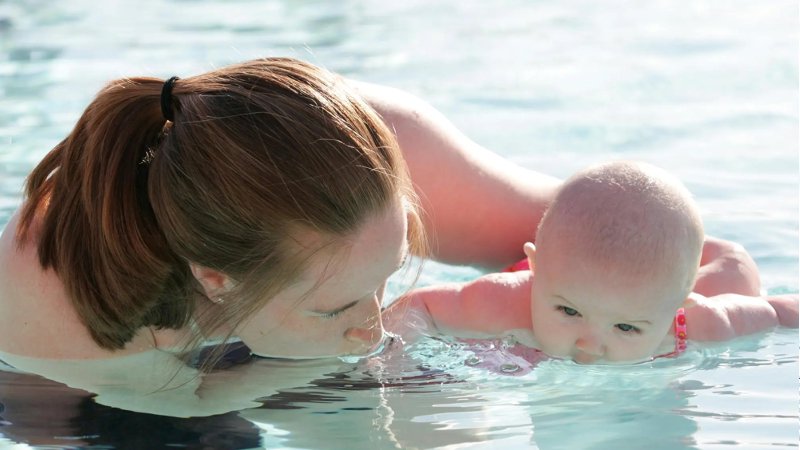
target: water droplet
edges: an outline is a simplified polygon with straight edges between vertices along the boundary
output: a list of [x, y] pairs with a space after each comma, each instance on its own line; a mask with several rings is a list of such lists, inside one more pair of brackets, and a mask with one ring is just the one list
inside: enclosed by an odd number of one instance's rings
[[511, 363], [505, 363], [507, 364], [503, 364], [500, 366], [500, 370], [505, 373], [511, 373], [516, 372], [521, 369], [518, 365]]
[[466, 365], [471, 366], [475, 366], [481, 363], [482, 361], [479, 357], [475, 356], [473, 356], [468, 358], [465, 362]]

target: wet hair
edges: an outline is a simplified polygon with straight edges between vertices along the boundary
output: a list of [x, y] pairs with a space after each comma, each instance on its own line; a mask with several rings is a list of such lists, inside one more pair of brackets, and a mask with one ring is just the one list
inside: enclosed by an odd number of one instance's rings
[[165, 121], [161, 108], [162, 79], [146, 77], [119, 79], [108, 84], [89, 105], [70, 134], [44, 157], [28, 178], [18, 238], [22, 246], [28, 238], [37, 243], [40, 265], [56, 270], [74, 307], [96, 343], [104, 349], [122, 349], [142, 327], [179, 329], [191, 324], [197, 301], [208, 300], [189, 267], [193, 263], [223, 272], [236, 282], [236, 288], [226, 298], [222, 314], [203, 318], [199, 329], [214, 330], [224, 324], [235, 326], [302, 274], [309, 257], [292, 240], [304, 231], [312, 231], [332, 242], [342, 241], [366, 220], [403, 198], [410, 207], [409, 239], [413, 251], [423, 251], [423, 237], [411, 181], [394, 136], [374, 110], [338, 76], [311, 64], [288, 58], [262, 58], [175, 81], [169, 103], [174, 121]]
[[668, 279], [680, 285], [683, 297], [676, 295], [676, 301], [682, 301], [694, 285], [704, 239], [703, 227], [698, 210], [689, 192], [678, 179], [659, 168], [647, 164], [627, 161], [617, 161], [592, 166], [575, 174], [563, 184], [541, 221], [537, 235], [537, 253], [547, 250], [552, 241], [558, 242], [558, 252], [571, 254], [588, 264], [601, 264], [607, 273], [640, 280]]

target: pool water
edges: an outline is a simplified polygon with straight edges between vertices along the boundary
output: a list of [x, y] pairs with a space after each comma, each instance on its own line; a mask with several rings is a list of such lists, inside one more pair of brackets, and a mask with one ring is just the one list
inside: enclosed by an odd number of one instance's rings
[[[677, 174], [696, 196], [709, 234], [743, 243], [758, 262], [765, 289], [771, 293], [798, 292], [798, 226], [800, 167], [798, 156], [798, 3], [793, 1], [587, 1], [470, 0], [382, 2], [375, 0], [247, 1], [123, 0], [46, 2], [41, 0], [0, 1], [0, 228], [18, 206], [24, 177], [41, 157], [67, 133], [97, 90], [108, 80], [128, 75], [184, 76], [250, 58], [271, 55], [297, 56], [354, 78], [400, 87], [428, 100], [477, 142], [527, 167], [563, 177], [591, 163], [617, 158], [643, 159]], [[722, 344], [692, 347], [682, 357], [626, 367], [583, 367], [561, 361], [544, 361], [525, 374], [471, 365], [478, 354], [506, 355], [503, 342], [474, 345], [431, 339], [409, 344], [357, 364], [338, 362], [305, 378], [295, 377], [297, 368], [267, 368], [297, 383], [260, 398], [258, 407], [205, 418], [180, 419], [137, 413], [97, 404], [87, 393], [30, 375], [0, 371], [0, 448], [344, 448], [734, 449], [798, 447], [798, 330], [779, 329]], [[468, 279], [481, 273], [475, 268], [425, 263], [420, 284]], [[396, 277], [389, 294], [401, 293], [406, 280]]]

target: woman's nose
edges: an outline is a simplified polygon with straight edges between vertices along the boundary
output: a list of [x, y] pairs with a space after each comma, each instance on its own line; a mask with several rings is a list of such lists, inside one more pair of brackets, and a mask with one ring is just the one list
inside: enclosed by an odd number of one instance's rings
[[344, 333], [347, 340], [358, 344], [367, 345], [371, 345], [376, 343], [379, 341], [383, 331], [378, 327], [367, 328], [359, 327], [351, 327]]
[[377, 300], [375, 300], [375, 306], [374, 311], [370, 311], [368, 318], [362, 323], [357, 326], [349, 328], [345, 331], [344, 336], [348, 341], [370, 348], [378, 344], [383, 337], [384, 331], [379, 306], [377, 306]]

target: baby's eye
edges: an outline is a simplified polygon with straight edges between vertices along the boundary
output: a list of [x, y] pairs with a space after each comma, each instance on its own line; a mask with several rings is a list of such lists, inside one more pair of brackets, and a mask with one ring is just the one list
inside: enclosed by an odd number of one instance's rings
[[626, 333], [639, 333], [640, 329], [634, 326], [628, 324], [622, 323], [615, 325], [618, 329]]
[[561, 311], [565, 314], [569, 316], [574, 316], [579, 315], [578, 311], [572, 308], [566, 306], [560, 305], [558, 307], [557, 305], [557, 310]]

